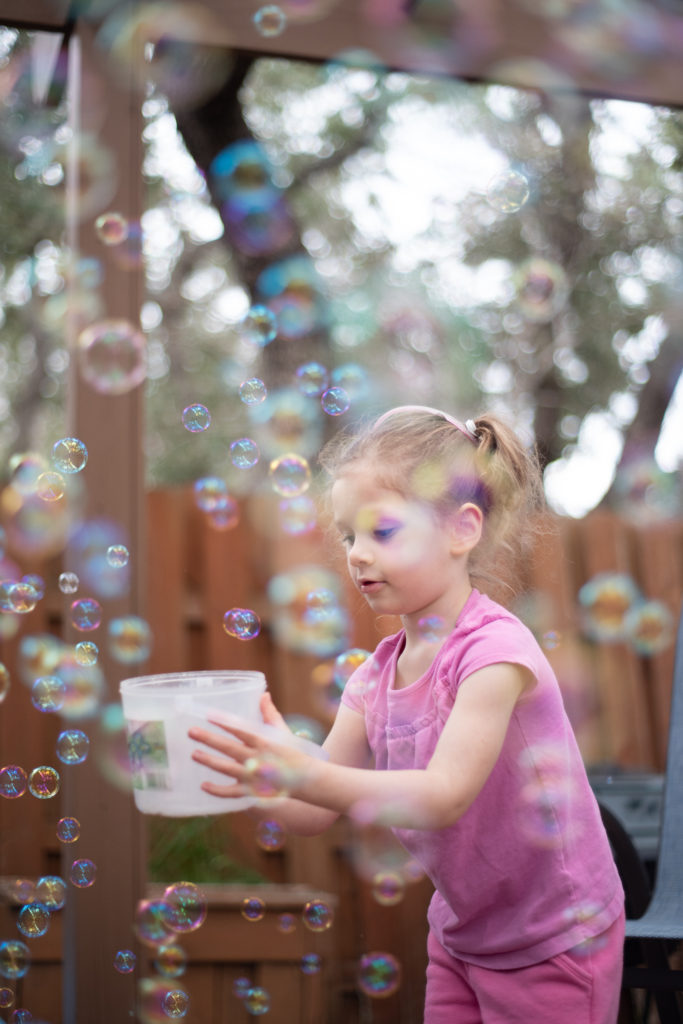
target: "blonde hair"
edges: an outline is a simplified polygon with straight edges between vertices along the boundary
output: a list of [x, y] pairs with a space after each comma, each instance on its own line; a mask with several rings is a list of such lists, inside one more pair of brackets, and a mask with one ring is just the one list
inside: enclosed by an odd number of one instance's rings
[[470, 558], [470, 573], [496, 580], [485, 567], [501, 549], [510, 557], [524, 554], [533, 532], [533, 513], [543, 508], [542, 477], [536, 451], [525, 446], [514, 430], [494, 414], [485, 413], [465, 426], [439, 410], [398, 408], [359, 428], [340, 432], [325, 445], [319, 456], [319, 463], [333, 481], [357, 464], [372, 463], [378, 484], [400, 494], [406, 499], [417, 500], [432, 506], [437, 516], [444, 519], [465, 502], [474, 502], [485, 516], [482, 539]]

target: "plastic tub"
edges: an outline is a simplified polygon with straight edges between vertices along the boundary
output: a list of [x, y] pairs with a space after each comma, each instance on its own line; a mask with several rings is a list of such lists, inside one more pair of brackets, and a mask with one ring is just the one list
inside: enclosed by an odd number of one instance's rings
[[220, 799], [201, 790], [201, 782], [211, 780], [229, 784], [230, 779], [194, 762], [190, 756], [197, 745], [186, 733], [193, 723], [220, 733], [221, 729], [206, 721], [207, 711], [220, 711], [263, 727], [258, 703], [266, 688], [265, 674], [254, 671], [204, 671], [134, 677], [121, 681], [119, 689], [127, 726], [131, 772], [135, 804], [143, 813], [177, 817], [219, 814], [241, 810], [257, 802], [255, 797]]

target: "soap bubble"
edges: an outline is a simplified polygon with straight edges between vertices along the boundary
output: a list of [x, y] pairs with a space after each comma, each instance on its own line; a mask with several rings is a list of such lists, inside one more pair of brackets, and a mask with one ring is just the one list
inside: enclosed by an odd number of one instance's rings
[[79, 439], [72, 437], [65, 437], [55, 443], [52, 449], [52, 462], [60, 473], [74, 474], [83, 470], [87, 462], [88, 454], [85, 444]]
[[154, 962], [157, 972], [164, 977], [178, 977], [185, 973], [187, 962], [187, 955], [183, 949], [176, 943], [167, 943], [158, 947]]
[[163, 1008], [164, 1012], [169, 1018], [174, 1019], [181, 1018], [185, 1016], [189, 1007], [189, 996], [184, 990], [176, 989], [168, 991], [164, 997], [163, 1002]]
[[296, 918], [290, 913], [284, 913], [279, 915], [277, 923], [278, 930], [284, 934], [288, 934], [292, 932], [296, 929]]
[[256, 986], [249, 989], [243, 1001], [247, 1012], [252, 1015], [262, 1015], [268, 1012], [270, 1008], [270, 996], [267, 990], [260, 986]]
[[121, 319], [106, 319], [85, 329], [78, 338], [79, 367], [82, 377], [99, 394], [119, 395], [129, 392], [142, 383], [146, 376], [146, 340], [141, 331], [128, 321]]
[[655, 600], [637, 602], [626, 614], [624, 618], [624, 634], [638, 654], [649, 656], [660, 653], [668, 648], [673, 641], [675, 628], [673, 615], [667, 606], [663, 602]]
[[296, 373], [297, 385], [302, 394], [313, 397], [321, 395], [328, 385], [329, 375], [327, 369], [320, 363], [313, 361], [301, 365], [297, 368]]
[[248, 609], [240, 608], [236, 607], [225, 613], [223, 620], [223, 627], [226, 633], [231, 636], [243, 640], [247, 640], [255, 638], [260, 633], [260, 620], [256, 613]]
[[50, 911], [58, 910], [63, 908], [66, 902], [67, 894], [67, 887], [65, 882], [60, 876], [52, 875], [41, 876], [36, 885], [36, 898]]
[[279, 502], [278, 509], [279, 524], [284, 532], [294, 536], [301, 535], [311, 532], [317, 524], [317, 510], [314, 502], [306, 493], [292, 498], [285, 498]]
[[376, 874], [372, 880], [372, 890], [374, 898], [379, 904], [386, 906], [393, 906], [400, 902], [403, 898], [405, 890], [405, 882], [402, 876], [398, 872], [388, 871], [381, 871]]
[[233, 994], [239, 999], [244, 999], [252, 987], [252, 980], [245, 976], [240, 976], [233, 981], [232, 988]]
[[303, 908], [302, 917], [304, 923], [308, 929], [314, 932], [323, 932], [331, 927], [333, 920], [333, 910], [323, 901], [318, 899], [314, 899], [306, 902]]
[[418, 622], [418, 630], [422, 639], [432, 643], [439, 643], [444, 640], [450, 630], [442, 616], [434, 615], [422, 617]]
[[631, 577], [622, 573], [603, 572], [593, 577], [580, 588], [578, 597], [582, 610], [583, 626], [586, 633], [596, 641], [611, 642], [623, 640], [625, 635], [625, 621], [627, 613], [640, 599], [639, 589]]
[[109, 246], [113, 246], [118, 245], [125, 241], [128, 235], [129, 227], [127, 219], [121, 214], [115, 211], [109, 211], [98, 216], [95, 222], [95, 230], [98, 237], [103, 244]]
[[69, 875], [71, 881], [73, 885], [79, 888], [87, 888], [94, 884], [97, 871], [96, 866], [92, 860], [86, 858], [82, 858], [74, 861], [71, 865]]
[[38, 574], [34, 573], [30, 573], [22, 576], [21, 582], [30, 585], [34, 590], [39, 601], [45, 595], [45, 580]]
[[251, 344], [263, 347], [273, 341], [277, 335], [277, 320], [272, 311], [263, 305], [256, 305], [251, 307], [247, 314], [241, 321], [239, 327], [240, 335]]
[[23, 977], [28, 971], [31, 961], [31, 955], [28, 947], [23, 941], [10, 939], [0, 942], [0, 976], [12, 980]]
[[231, 461], [236, 468], [242, 469], [253, 468], [259, 460], [260, 456], [260, 451], [256, 442], [249, 438], [241, 438], [232, 442], [230, 446]]
[[136, 908], [134, 929], [139, 939], [146, 945], [155, 947], [167, 944], [175, 940], [175, 934], [171, 928], [167, 919], [168, 908], [164, 899], [145, 899], [139, 901]]
[[286, 16], [282, 9], [276, 5], [270, 4], [262, 7], [257, 10], [253, 17], [253, 22], [257, 31], [261, 36], [270, 38], [280, 35], [285, 29], [287, 22]]
[[322, 959], [319, 954], [313, 953], [303, 954], [300, 963], [302, 973], [309, 975], [315, 974], [320, 971], [322, 964]]
[[266, 907], [265, 902], [259, 897], [251, 896], [253, 897], [246, 897], [242, 900], [241, 909], [242, 916], [247, 920], [251, 922], [256, 922], [261, 920], [265, 917]]
[[207, 407], [200, 403], [196, 403], [188, 406], [183, 410], [182, 417], [183, 426], [191, 433], [205, 432], [211, 424], [211, 416]]
[[357, 363], [349, 362], [335, 367], [331, 374], [331, 381], [332, 385], [345, 391], [348, 402], [364, 400], [369, 394], [369, 381], [367, 369]]
[[294, 782], [294, 778], [275, 753], [266, 752], [250, 758], [243, 764], [247, 774], [245, 782], [251, 792], [260, 799], [271, 799], [287, 795]]
[[205, 512], [209, 512], [220, 505], [228, 496], [228, 492], [227, 483], [221, 478], [214, 476], [201, 477], [193, 483], [193, 493], [195, 502], [198, 508]]
[[36, 938], [45, 935], [49, 927], [50, 921], [50, 913], [47, 907], [43, 904], [39, 902], [33, 902], [22, 907], [17, 916], [17, 928], [25, 937], [32, 938]]
[[390, 996], [398, 990], [401, 980], [401, 970], [399, 962], [392, 954], [385, 952], [369, 952], [360, 958], [357, 975], [358, 985], [362, 992], [373, 998]]
[[72, 624], [77, 630], [85, 632], [97, 629], [101, 623], [102, 609], [98, 601], [92, 598], [82, 598], [73, 602], [71, 606], [71, 620]]
[[344, 388], [338, 386], [334, 386], [327, 389], [322, 393], [320, 401], [323, 411], [331, 416], [339, 416], [346, 412], [349, 408], [351, 403], [348, 393]]
[[82, 730], [76, 729], [69, 729], [61, 732], [58, 737], [57, 741], [56, 752], [59, 759], [66, 764], [81, 764], [87, 759], [90, 743], [89, 738]]
[[520, 172], [513, 169], [506, 169], [493, 177], [488, 184], [486, 193], [489, 203], [498, 211], [504, 213], [516, 212], [524, 206], [530, 195], [530, 188], [528, 179]]
[[46, 471], [39, 475], [36, 482], [36, 494], [42, 501], [49, 502], [57, 502], [64, 496], [65, 490], [65, 483], [63, 478], [59, 472]]
[[6, 593], [9, 610], [19, 614], [27, 614], [35, 609], [39, 599], [38, 594], [35, 588], [32, 584], [24, 582], [15, 582], [8, 585]]
[[74, 816], [65, 816], [58, 821], [57, 825], [56, 834], [59, 841], [66, 844], [70, 844], [77, 841], [80, 837], [80, 822]]
[[0, 1009], [6, 1009], [11, 1007], [14, 1002], [14, 994], [12, 990], [4, 986], [0, 986]]
[[229, 496], [227, 496], [206, 513], [208, 521], [212, 529], [221, 530], [227, 530], [232, 529], [238, 525], [240, 517], [240, 510], [237, 500]]
[[311, 479], [311, 471], [307, 460], [302, 456], [290, 453], [279, 456], [270, 463], [269, 472], [272, 487], [277, 493], [286, 498], [292, 498], [300, 496], [310, 487]]
[[72, 594], [77, 592], [80, 583], [79, 578], [74, 572], [62, 572], [58, 579], [58, 586], [61, 592], [65, 594]]
[[520, 312], [529, 320], [540, 323], [550, 321], [565, 304], [569, 293], [569, 285], [566, 274], [560, 266], [545, 259], [534, 257], [521, 264], [514, 277], [517, 303]]
[[121, 974], [130, 974], [135, 969], [137, 958], [135, 953], [129, 949], [121, 949], [115, 954], [114, 961], [114, 968]]
[[28, 777], [28, 788], [30, 793], [35, 797], [39, 799], [49, 799], [54, 797], [59, 792], [60, 784], [60, 778], [58, 772], [52, 766], [38, 766], [31, 771]]
[[208, 908], [206, 897], [200, 888], [192, 882], [182, 881], [170, 885], [164, 890], [162, 914], [166, 923], [174, 933], [187, 933], [198, 929], [203, 923], [206, 917]]
[[109, 651], [112, 657], [123, 664], [133, 664], [145, 661], [150, 655], [152, 643], [152, 632], [148, 622], [139, 616], [129, 615], [115, 618], [110, 621], [107, 628], [108, 634]]
[[267, 398], [267, 389], [263, 381], [259, 378], [249, 378], [241, 383], [239, 389], [240, 400], [246, 405], [254, 405], [262, 403]]
[[9, 799], [15, 799], [23, 796], [26, 791], [28, 782], [26, 772], [20, 766], [14, 765], [8, 765], [0, 768], [0, 796]]
[[91, 666], [97, 663], [99, 652], [97, 645], [93, 641], [86, 640], [76, 643], [74, 650], [74, 656], [78, 664], [84, 666]]
[[129, 558], [129, 552], [127, 547], [123, 544], [116, 543], [108, 546], [106, 554], [106, 558], [109, 565], [115, 568], [121, 568], [128, 564]]
[[286, 833], [284, 827], [277, 819], [270, 818], [259, 821], [256, 830], [256, 839], [259, 846], [264, 850], [271, 852], [282, 849], [286, 841]]

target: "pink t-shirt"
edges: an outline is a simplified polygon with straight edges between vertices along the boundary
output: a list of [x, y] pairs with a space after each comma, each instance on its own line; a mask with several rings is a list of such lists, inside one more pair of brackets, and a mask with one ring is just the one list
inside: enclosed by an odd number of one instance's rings
[[438, 650], [429, 671], [407, 687], [394, 689], [396, 663], [404, 642], [403, 630], [381, 641], [376, 650], [349, 679], [341, 701], [365, 716], [368, 739], [377, 770], [426, 768], [464, 679], [483, 667], [504, 662], [526, 667], [537, 680], [515, 706], [498, 760], [478, 796], [456, 824], [437, 830], [394, 829], [397, 837], [428, 874], [436, 889], [427, 915], [434, 934], [452, 955], [487, 968], [515, 968], [539, 962], [587, 941], [604, 931], [621, 912], [625, 895], [554, 672], [531, 632], [518, 618], [477, 590], [472, 591], [453, 631]]

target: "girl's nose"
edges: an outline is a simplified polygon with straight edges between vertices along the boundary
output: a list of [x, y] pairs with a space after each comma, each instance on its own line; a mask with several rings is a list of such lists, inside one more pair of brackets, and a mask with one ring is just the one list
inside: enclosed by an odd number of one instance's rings
[[372, 556], [367, 546], [361, 543], [356, 538], [348, 553], [348, 559], [350, 564], [356, 566], [363, 564], [369, 564], [372, 560]]

